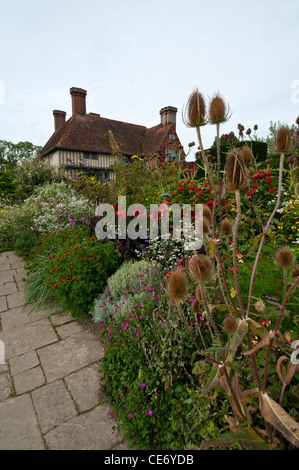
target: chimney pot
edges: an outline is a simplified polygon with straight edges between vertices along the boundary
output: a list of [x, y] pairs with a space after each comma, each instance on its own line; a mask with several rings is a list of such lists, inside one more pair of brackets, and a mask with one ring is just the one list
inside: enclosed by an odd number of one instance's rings
[[87, 91], [81, 88], [71, 87], [70, 92], [72, 99], [72, 114], [74, 115], [79, 114], [86, 115], [86, 99]]
[[162, 108], [160, 111], [161, 118], [161, 122], [162, 126], [167, 126], [173, 124], [176, 129], [176, 120], [177, 108], [169, 106], [166, 107]]
[[54, 120], [54, 127], [56, 133], [65, 122], [66, 112], [58, 110], [53, 110]]

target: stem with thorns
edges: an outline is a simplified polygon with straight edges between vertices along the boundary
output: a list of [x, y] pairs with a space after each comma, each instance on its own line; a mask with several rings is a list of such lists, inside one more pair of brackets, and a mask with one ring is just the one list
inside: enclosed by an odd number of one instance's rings
[[235, 194], [237, 209], [237, 215], [234, 226], [233, 233], [233, 269], [235, 288], [236, 291], [239, 304], [243, 317], [244, 319], [245, 317], [245, 312], [242, 301], [239, 286], [238, 280], [237, 265], [237, 260], [236, 256], [237, 250], [237, 238], [238, 228], [241, 217], [241, 208], [240, 195], [240, 191], [241, 190], [237, 189], [235, 190]]
[[[215, 184], [211, 170], [206, 156], [205, 153], [201, 137], [200, 128], [198, 125], [196, 128], [198, 140], [201, 151], [202, 156], [210, 181], [211, 185], [213, 189], [213, 192], [215, 199], [217, 194]], [[214, 239], [216, 238], [215, 233], [215, 217], [212, 217], [212, 234]]]
[[218, 195], [219, 203], [218, 201], [219, 213], [219, 224], [221, 223], [222, 217], [222, 213], [221, 194], [220, 175], [221, 162], [220, 145], [220, 123], [217, 123], [216, 127], [217, 131], [216, 141], [217, 143], [217, 169], [218, 189]]

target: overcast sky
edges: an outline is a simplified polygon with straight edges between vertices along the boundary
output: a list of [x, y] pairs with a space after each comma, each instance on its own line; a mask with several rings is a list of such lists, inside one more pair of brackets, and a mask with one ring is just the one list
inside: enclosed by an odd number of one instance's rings
[[[219, 91], [229, 104], [233, 113], [229, 122], [222, 126], [222, 134], [233, 130], [237, 135], [239, 122], [247, 128], [259, 124], [258, 136], [267, 137], [271, 120], [293, 125], [299, 113], [299, 0], [83, 0], [0, 0], [0, 139], [14, 142], [27, 141], [43, 146], [54, 131], [53, 109], [65, 110], [71, 118], [71, 100], [69, 89], [74, 86], [87, 89], [87, 112], [95, 112], [104, 117], [152, 127], [160, 122], [159, 110], [167, 105], [177, 107], [177, 133], [186, 151], [189, 142], [197, 140], [194, 130], [186, 127], [182, 120], [182, 111], [192, 90], [197, 87], [207, 99]], [[214, 139], [214, 127], [206, 126], [202, 131], [204, 147], [210, 146]]]

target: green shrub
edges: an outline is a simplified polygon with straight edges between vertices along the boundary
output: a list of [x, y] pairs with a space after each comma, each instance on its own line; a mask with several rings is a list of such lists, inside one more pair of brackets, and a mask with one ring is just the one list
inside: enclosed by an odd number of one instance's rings
[[93, 310], [91, 312], [94, 322], [105, 321], [110, 317], [114, 315], [119, 315], [124, 311], [128, 310], [137, 299], [139, 304], [146, 294], [150, 284], [159, 281], [160, 275], [154, 267], [152, 263], [142, 260], [137, 262], [129, 261], [125, 262], [108, 280], [106, 289], [104, 293], [99, 295], [94, 302]]
[[17, 187], [16, 194], [16, 198], [23, 200], [29, 197], [33, 192], [35, 188], [44, 184], [57, 181], [60, 181], [64, 178], [57, 171], [54, 167], [48, 165], [45, 161], [38, 159], [32, 161], [25, 159], [15, 169], [15, 183]]
[[65, 310], [69, 310], [74, 317], [82, 317], [88, 314], [93, 304], [95, 296], [104, 290], [107, 278], [117, 269], [119, 262], [116, 249], [113, 243], [109, 241], [101, 241], [89, 236], [87, 232], [82, 229], [67, 229], [48, 234], [41, 239], [41, 243], [32, 250], [26, 292], [26, 304], [30, 304], [36, 299], [37, 307], [46, 302], [55, 302]]
[[[14, 250], [16, 247], [16, 241], [19, 251], [19, 255], [23, 256], [29, 247], [32, 247], [33, 241], [38, 234], [32, 229], [33, 225], [33, 219], [34, 215], [32, 209], [16, 205], [8, 206], [0, 210], [0, 252], [8, 250]], [[23, 247], [21, 250], [21, 244]]]

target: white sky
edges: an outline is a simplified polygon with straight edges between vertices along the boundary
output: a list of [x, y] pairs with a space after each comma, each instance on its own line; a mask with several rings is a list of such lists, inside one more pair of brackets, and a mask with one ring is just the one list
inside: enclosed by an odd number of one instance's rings
[[[73, 86], [87, 89], [87, 112], [95, 112], [104, 117], [152, 127], [160, 122], [160, 109], [166, 106], [177, 106], [177, 133], [186, 151], [189, 142], [197, 140], [194, 130], [187, 128], [182, 121], [182, 111], [192, 90], [197, 87], [206, 98], [211, 97], [216, 92], [220, 92], [231, 107], [233, 114], [229, 122], [222, 126], [221, 134], [232, 130], [237, 134], [237, 124], [241, 122], [247, 128], [259, 124], [258, 137], [268, 136], [270, 121], [293, 124], [299, 114], [299, 26], [299, 0], [108, 0], [0, 0], [0, 139], [14, 142], [29, 141], [37, 145], [44, 145], [54, 130], [53, 108], [67, 111], [67, 120], [71, 115], [71, 100], [69, 89]], [[211, 125], [202, 129], [204, 147], [211, 146], [216, 131]]]

